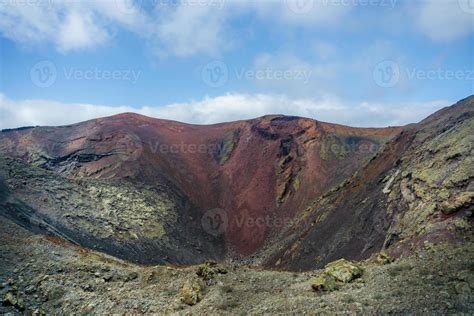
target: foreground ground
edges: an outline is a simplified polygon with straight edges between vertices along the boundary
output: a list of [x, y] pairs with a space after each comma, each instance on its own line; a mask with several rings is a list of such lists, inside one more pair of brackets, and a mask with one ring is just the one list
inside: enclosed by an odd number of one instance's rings
[[[311, 286], [313, 277], [318, 271], [299, 273], [268, 271], [228, 264], [202, 271], [202, 266], [176, 268], [160, 266], [144, 267], [130, 264], [55, 240], [32, 234], [9, 221], [0, 218], [0, 293], [3, 303], [0, 307], [0, 313], [98, 313], [223, 313], [324, 313], [403, 313], [407, 312], [474, 313], [474, 298], [472, 292], [474, 285], [474, 249], [471, 242], [455, 246], [429, 244], [412, 256], [387, 264], [376, 263], [374, 259], [361, 263], [364, 270], [362, 277], [333, 292], [315, 292]], [[189, 302], [199, 296], [200, 301], [193, 305], [183, 303], [183, 295], [190, 294], [182, 289], [186, 283], [190, 292], [199, 287], [196, 297], [186, 297]]]

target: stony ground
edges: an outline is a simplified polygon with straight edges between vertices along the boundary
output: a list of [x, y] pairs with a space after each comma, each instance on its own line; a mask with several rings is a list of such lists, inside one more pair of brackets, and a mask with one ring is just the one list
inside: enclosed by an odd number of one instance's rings
[[428, 244], [415, 255], [386, 264], [377, 263], [375, 258], [359, 264], [363, 270], [362, 276], [332, 292], [315, 292], [311, 286], [317, 271], [298, 273], [259, 270], [255, 268], [226, 264], [214, 266], [204, 265], [180, 268], [163, 266], [145, 267], [129, 264], [107, 256], [70, 245], [55, 239], [35, 235], [6, 220], [0, 218], [0, 296], [3, 303], [0, 307], [0, 313], [66, 314], [147, 313], [207, 314], [288, 313], [308, 314], [323, 313], [362, 313], [366, 314], [393, 313], [474, 313], [474, 248], [472, 242], [467, 242], [462, 245], [436, 245]]

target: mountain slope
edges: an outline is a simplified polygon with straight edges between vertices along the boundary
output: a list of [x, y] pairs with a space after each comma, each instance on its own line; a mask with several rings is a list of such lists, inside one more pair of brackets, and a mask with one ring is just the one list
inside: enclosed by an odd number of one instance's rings
[[473, 96], [436, 113], [419, 123], [400, 128], [363, 129], [325, 123], [303, 118], [274, 115], [251, 120], [203, 126], [160, 120], [127, 113], [68, 126], [26, 128], [4, 131], [0, 135], [0, 159], [1, 175], [0, 214], [33, 231], [57, 236], [79, 245], [105, 252], [120, 258], [146, 264], [193, 264], [209, 260], [237, 259], [278, 269], [310, 270], [342, 257], [359, 260], [383, 250], [397, 256], [412, 252], [427, 242], [442, 240], [460, 241], [472, 235], [473, 175]]
[[27, 128], [0, 132], [0, 149], [3, 177], [11, 194], [2, 207], [3, 214], [27, 226], [25, 217], [40, 217], [52, 233], [85, 246], [104, 251], [119, 257], [144, 263], [165, 263], [188, 264], [210, 259], [223, 259], [225, 255], [233, 257], [246, 257], [254, 253], [300, 214], [305, 206], [332, 186], [344, 180], [375, 154], [383, 143], [397, 133], [401, 128], [364, 129], [335, 125], [297, 117], [268, 116], [253, 120], [205, 126], [189, 125], [126, 113], [68, 126]]
[[274, 244], [262, 256], [267, 259], [265, 265], [293, 270], [307, 270], [323, 266], [328, 262], [342, 257], [359, 260], [383, 249], [395, 257], [415, 251], [425, 244], [436, 241], [461, 241], [472, 236], [474, 197], [474, 97], [470, 97], [436, 113], [419, 123], [408, 127], [384, 146], [378, 154], [354, 175], [313, 202], [302, 217], [296, 220], [296, 224], [273, 240]]

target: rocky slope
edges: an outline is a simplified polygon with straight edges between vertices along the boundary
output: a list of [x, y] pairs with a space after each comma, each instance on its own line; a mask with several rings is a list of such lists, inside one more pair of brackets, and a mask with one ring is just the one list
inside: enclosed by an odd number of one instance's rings
[[253, 120], [206, 126], [198, 126], [154, 119], [134, 114], [122, 114], [116, 116], [94, 120], [69, 126], [25, 128], [0, 132], [0, 165], [10, 197], [4, 199], [2, 213], [24, 225], [33, 215], [49, 225], [35, 224], [37, 232], [47, 226], [49, 232], [76, 243], [123, 258], [143, 263], [166, 263], [185, 264], [201, 262], [205, 259], [221, 260], [226, 256], [244, 258], [261, 249], [265, 242], [300, 215], [305, 206], [328, 189], [350, 175], [375, 154], [383, 143], [398, 132], [401, 128], [361, 129], [335, 125], [297, 117], [268, 116]]
[[312, 286], [321, 270], [299, 273], [271, 271], [236, 265], [203, 265], [180, 268], [165, 266], [140, 266], [125, 262], [69, 244], [54, 238], [44, 239], [0, 217], [0, 303], [0, 313], [27, 314], [78, 314], [99, 315], [115, 313], [124, 314], [245, 314], [279, 314], [284, 313], [311, 314], [440, 314], [471, 313], [474, 309], [474, 278], [474, 248], [472, 243], [425, 245], [409, 257], [386, 264], [377, 263], [375, 258], [357, 264], [362, 270], [362, 276], [349, 283], [342, 284], [337, 291], [315, 291]]
[[474, 197], [474, 96], [436, 113], [419, 123], [400, 128], [376, 129], [358, 129], [293, 117], [269, 116], [253, 120], [206, 126], [196, 126], [126, 114], [60, 127], [37, 127], [3, 131], [0, 139], [0, 312], [45, 314], [58, 313], [98, 314], [113, 313], [357, 313], [368, 314], [403, 313], [471, 313], [474, 309], [473, 225]]
[[359, 260], [367, 257], [373, 252], [383, 250], [395, 256], [416, 250], [425, 242], [455, 240], [462, 240], [472, 235], [474, 203], [474, 96], [436, 113], [418, 124], [406, 128], [382, 148], [380, 152], [355, 174], [340, 185], [336, 186], [310, 204], [305, 213], [294, 225], [277, 237], [274, 246], [264, 252], [265, 265], [294, 270], [306, 270], [322, 266], [331, 261], [342, 257]]

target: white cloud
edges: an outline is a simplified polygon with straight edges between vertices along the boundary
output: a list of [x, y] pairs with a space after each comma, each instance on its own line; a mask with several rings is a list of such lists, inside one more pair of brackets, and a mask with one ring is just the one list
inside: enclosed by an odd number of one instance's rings
[[261, 53], [255, 57], [253, 64], [254, 72], [262, 74], [260, 77], [255, 79], [255, 83], [264, 88], [269, 88], [275, 91], [293, 96], [314, 96], [334, 93], [335, 82], [339, 79], [341, 74], [347, 70], [345, 65], [333, 62], [325, 62], [321, 63], [313, 60], [308, 61], [300, 58], [290, 53]]
[[225, 20], [227, 12], [218, 6], [202, 5], [182, 5], [173, 7], [165, 7], [161, 6], [156, 9], [157, 14], [156, 23], [151, 24], [147, 37], [154, 43], [155, 52], [160, 56], [175, 55], [181, 57], [186, 57], [200, 53], [204, 53], [205, 55], [216, 56], [228, 46], [225, 35], [226, 31], [226, 25]]
[[342, 21], [345, 16], [352, 10], [352, 6], [348, 5], [340, 5], [341, 2], [334, 4], [330, 1], [322, 0], [308, 0], [304, 1], [300, 0], [268, 1], [262, 1], [245, 0], [241, 1], [230, 1], [231, 4], [239, 3], [255, 10], [261, 18], [267, 19], [273, 23], [277, 23], [284, 24], [288, 26], [313, 26], [328, 27], [341, 26], [338, 22]]
[[3, 36], [23, 45], [52, 45], [59, 51], [64, 53], [77, 50], [91, 48], [105, 43], [114, 36], [116, 29], [121, 28], [129, 29], [146, 41], [158, 56], [163, 57], [170, 55], [186, 57], [198, 54], [216, 56], [232, 46], [233, 42], [241, 39], [234, 38], [232, 22], [246, 15], [254, 14], [265, 23], [273, 26], [276, 22], [280, 27], [314, 26], [333, 27], [350, 8], [346, 6], [326, 5], [319, 1], [314, 2], [310, 11], [300, 14], [291, 9], [296, 2], [292, 0], [278, 2], [270, 1], [232, 0], [193, 0], [165, 1], [119, 0], [101, 0], [87, 1], [71, 0], [67, 1], [57, 0], [34, 0], [32, 1], [3, 1], [0, 7], [0, 32]]
[[450, 41], [458, 39], [468, 35], [474, 32], [474, 12], [468, 12], [461, 9], [464, 7], [469, 8], [468, 2], [472, 0], [444, 0], [442, 1], [423, 1], [420, 10], [417, 23], [420, 31], [435, 41]]
[[104, 43], [112, 36], [117, 25], [137, 31], [143, 28], [143, 24], [146, 19], [139, 10], [130, 9], [125, 11], [127, 0], [69, 1], [45, 0], [35, 1], [2, 1], [0, 8], [0, 32], [3, 36], [23, 45], [46, 45], [53, 44], [56, 49], [61, 52], [66, 52], [94, 47]]
[[153, 117], [197, 124], [208, 124], [253, 118], [269, 114], [278, 114], [293, 115], [312, 118], [317, 120], [354, 126], [375, 127], [402, 125], [419, 121], [439, 109], [452, 103], [439, 100], [420, 103], [374, 104], [365, 102], [357, 104], [346, 104], [334, 96], [326, 96], [320, 99], [303, 99], [291, 100], [285, 96], [258, 94], [253, 95], [245, 94], [229, 94], [213, 98], [207, 97], [200, 101], [170, 104], [166, 106], [134, 108], [129, 106], [121, 106], [117, 107], [87, 104], [68, 104], [54, 101], [40, 100], [27, 100], [19, 101], [11, 100], [0, 93], [0, 129], [36, 125], [49, 126], [64, 125], [125, 112], [133, 112]]
[[[394, 12], [406, 12], [402, 9], [395, 11], [382, 7], [377, 19], [372, 17], [367, 20], [362, 7], [358, 10], [357, 1], [299, 0], [265, 1], [241, 0], [181, 0], [175, 1], [109, 0], [81, 1], [77, 0], [27, 0], [23, 1], [7, 0], [0, 7], [0, 34], [23, 45], [52, 45], [59, 51], [64, 53], [98, 46], [113, 38], [118, 29], [124, 28], [133, 32], [147, 43], [159, 57], [170, 56], [188, 57], [198, 54], [216, 56], [232, 47], [234, 43], [245, 40], [243, 35], [238, 36], [242, 24], [238, 19], [252, 19], [252, 23], [243, 25], [251, 32], [252, 25], [264, 24], [269, 29], [282, 36], [307, 36], [299, 32], [338, 31], [342, 29], [349, 32], [354, 32], [358, 25], [379, 21], [393, 20]], [[419, 13], [407, 14], [406, 19], [414, 19], [418, 30], [436, 41], [447, 41], [463, 37], [473, 32], [473, 14], [463, 11], [457, 0], [437, 1], [433, 0], [410, 4], [410, 11]], [[329, 45], [321, 42], [314, 47], [316, 51], [324, 60], [333, 50]], [[459, 0], [461, 4], [469, 0]]]
[[79, 49], [85, 47], [91, 47], [106, 41], [109, 36], [107, 31], [99, 27], [94, 23], [91, 15], [84, 16], [77, 12], [69, 12], [64, 20], [64, 23], [58, 34], [58, 46], [61, 51], [65, 51]]

